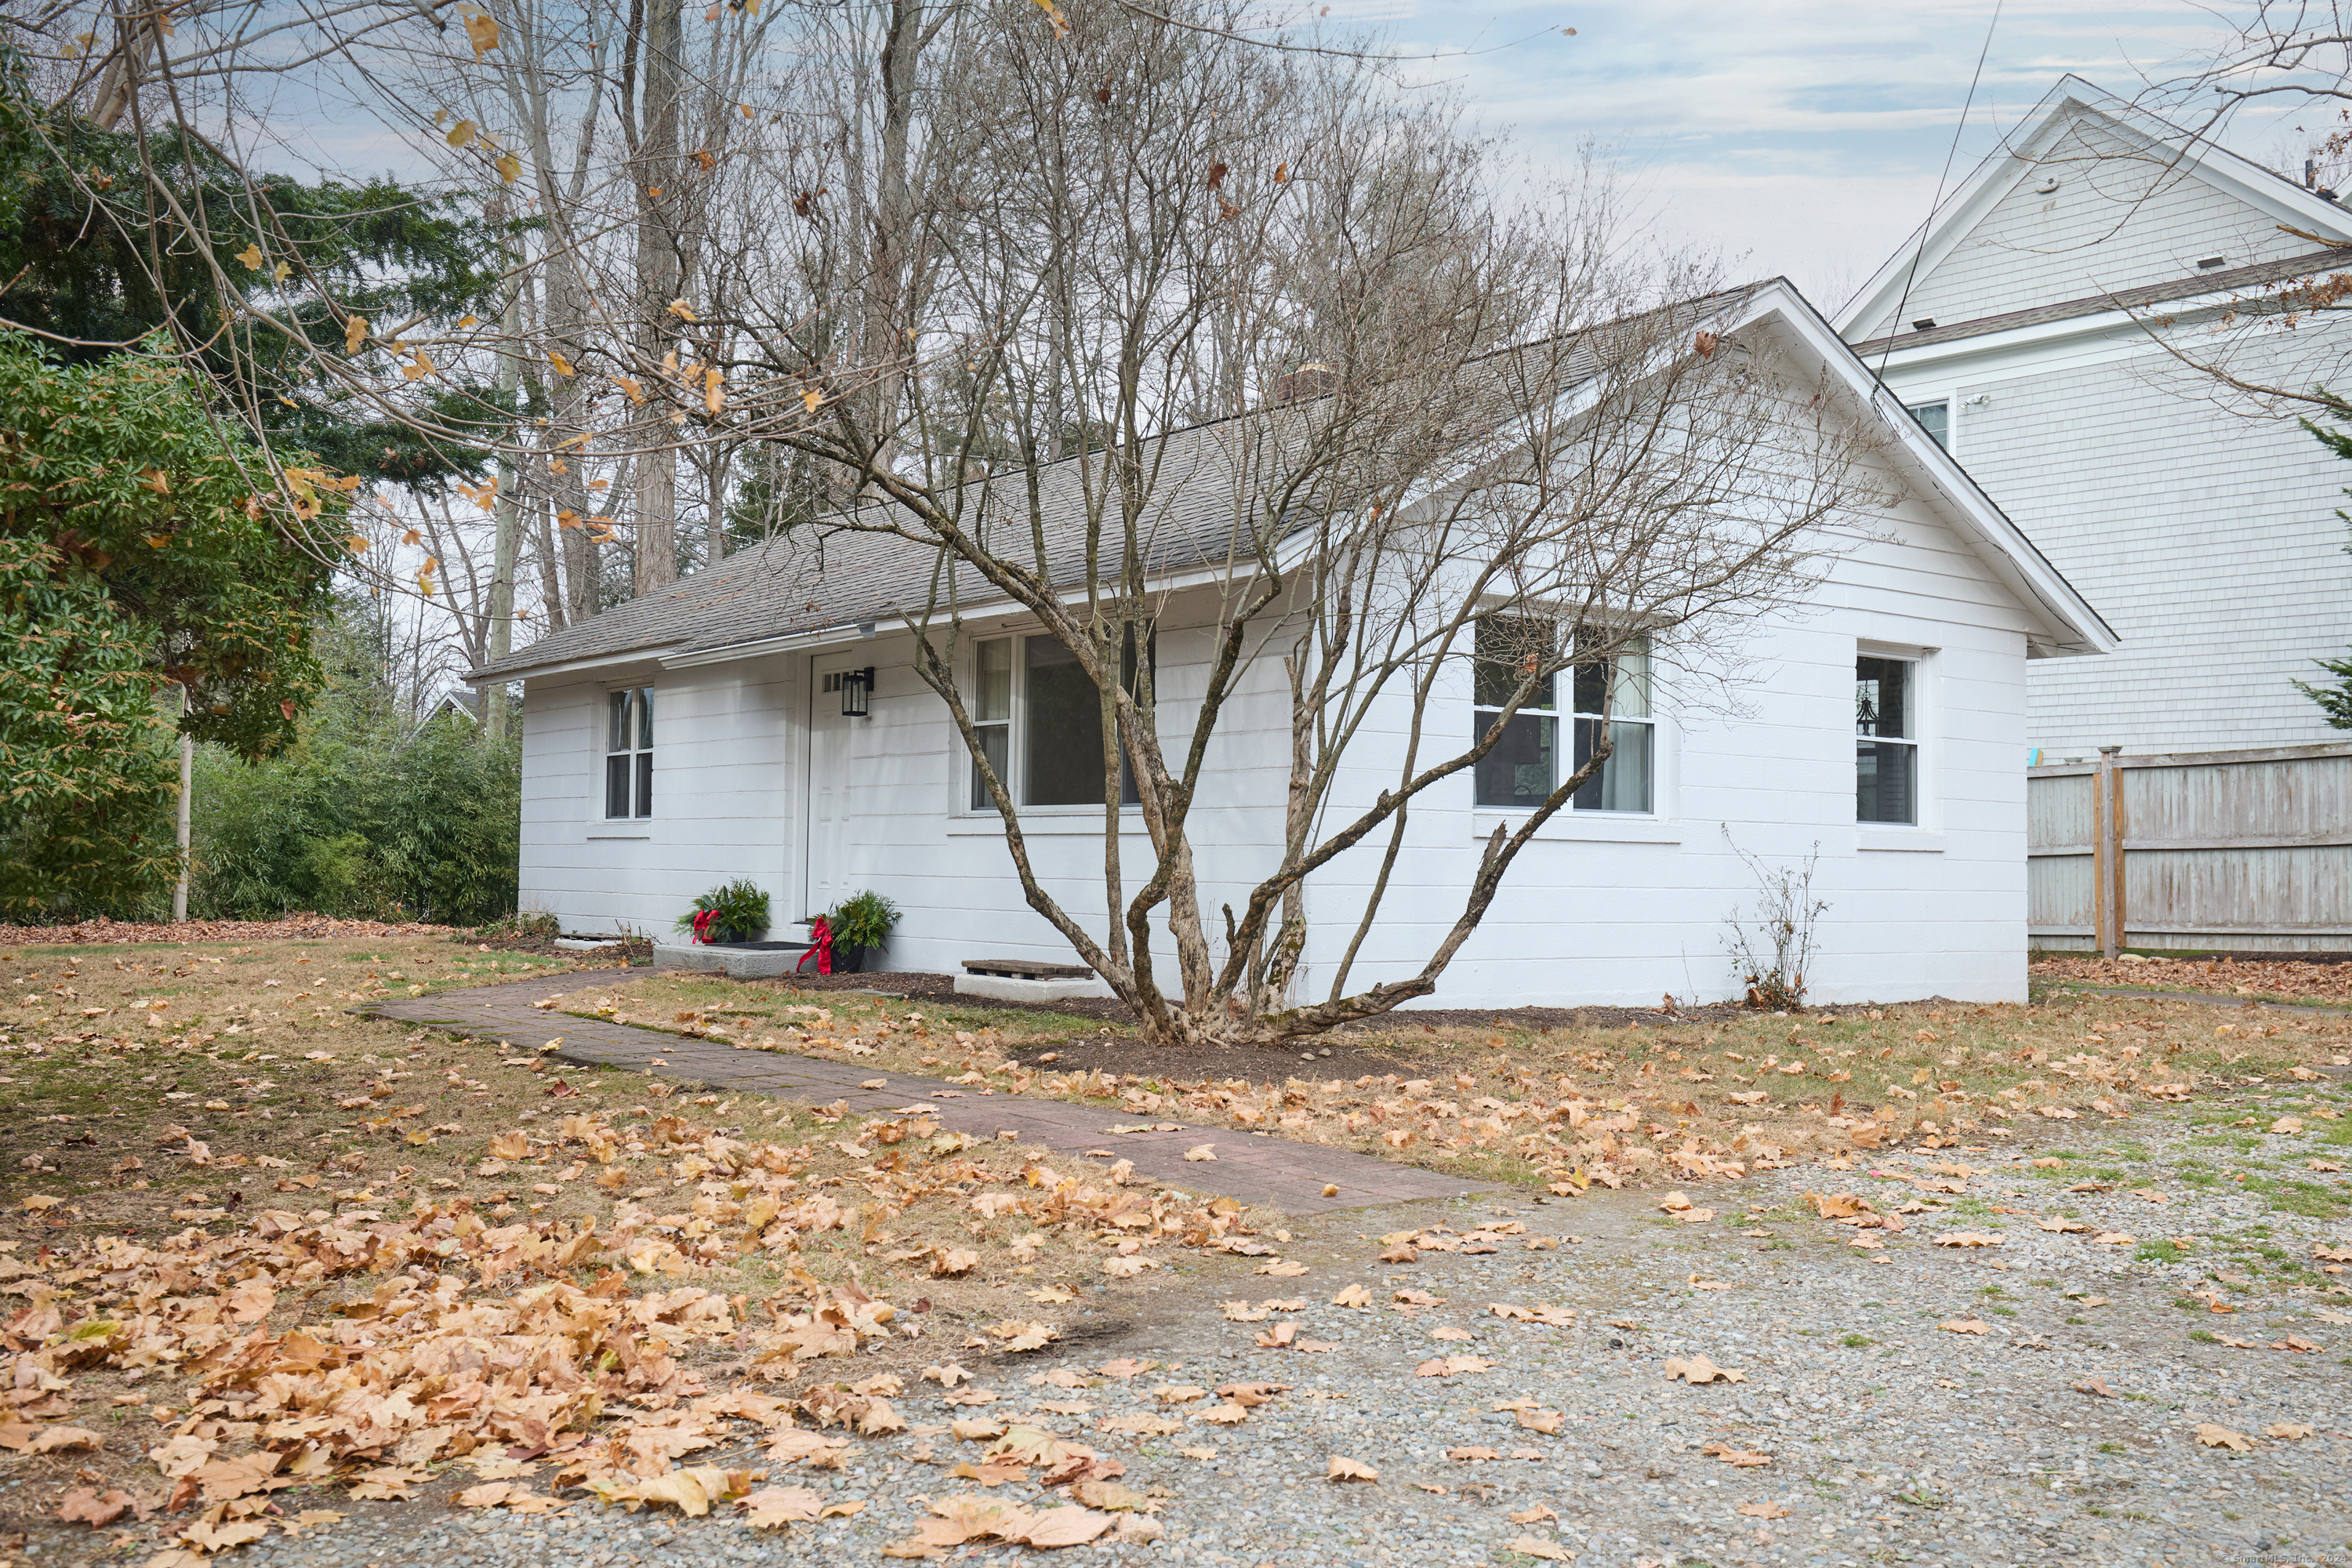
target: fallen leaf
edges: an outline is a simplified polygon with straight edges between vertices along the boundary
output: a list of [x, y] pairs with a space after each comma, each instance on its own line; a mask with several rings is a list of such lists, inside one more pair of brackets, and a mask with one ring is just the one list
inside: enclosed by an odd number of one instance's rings
[[1187, 1150], [1182, 1156], [1186, 1162], [1204, 1162], [1217, 1160], [1212, 1144], [1203, 1143]]
[[2116, 1398], [2120, 1396], [2105, 1384], [2104, 1379], [2091, 1379], [2073, 1384], [2076, 1392], [2104, 1398]]
[[1790, 1517], [1790, 1510], [1781, 1504], [1767, 1500], [1741, 1505], [1736, 1510], [1739, 1514], [1759, 1519], [1776, 1520]]
[[1477, 1373], [1491, 1370], [1496, 1363], [1486, 1358], [1467, 1354], [1458, 1354], [1431, 1360], [1419, 1364], [1415, 1369], [1415, 1375], [1447, 1377], [1465, 1373]]
[[104, 1527], [132, 1508], [132, 1500], [128, 1493], [111, 1489], [101, 1495], [92, 1487], [83, 1487], [68, 1491], [60, 1502], [55, 1516], [64, 1523], [89, 1523], [93, 1529]]
[[1357, 1480], [1374, 1481], [1378, 1479], [1378, 1470], [1374, 1468], [1343, 1457], [1333, 1455], [1328, 1459], [1328, 1479], [1336, 1481]]
[[1742, 1372], [1718, 1367], [1706, 1355], [1699, 1354], [1685, 1358], [1670, 1358], [1664, 1365], [1664, 1374], [1668, 1381], [1679, 1379], [1691, 1386], [1717, 1382], [1745, 1382], [1746, 1374]]
[[1996, 1233], [1965, 1232], [1949, 1233], [1934, 1238], [1937, 1246], [1958, 1247], [1987, 1247], [2002, 1246], [2006, 1237]]
[[1370, 1293], [1360, 1284], [1349, 1284], [1332, 1298], [1330, 1304], [1340, 1307], [1358, 1309], [1367, 1308], [1371, 1304]]
[[780, 1528], [789, 1523], [814, 1521], [818, 1517], [822, 1495], [810, 1487], [771, 1487], [760, 1489], [739, 1500], [738, 1506], [747, 1523], [756, 1529]]
[[2252, 1451], [2254, 1445], [2247, 1436], [2231, 1429], [2214, 1424], [2200, 1424], [2196, 1430], [2197, 1440], [2203, 1446], [2213, 1447], [2223, 1447], [2235, 1451]]
[[1291, 1384], [1266, 1382], [1233, 1383], [1219, 1385], [1216, 1392], [1219, 1396], [1245, 1407], [1253, 1407], [1268, 1403], [1277, 1395], [1289, 1391]]
[[1769, 1463], [1771, 1456], [1766, 1453], [1743, 1450], [1734, 1446], [1718, 1441], [1708, 1443], [1702, 1447], [1703, 1454], [1718, 1458], [1737, 1468], [1755, 1468]]
[[1523, 1533], [1507, 1543], [1506, 1550], [1547, 1561], [1566, 1562], [1572, 1560], [1570, 1553], [1555, 1542]]
[[34, 1454], [44, 1454], [70, 1449], [98, 1450], [104, 1447], [100, 1434], [87, 1428], [59, 1426], [44, 1428], [32, 1437], [25, 1450]]
[[1990, 1333], [1990, 1325], [1979, 1319], [1970, 1318], [1967, 1319], [1948, 1321], [1939, 1324], [1939, 1328], [1945, 1331], [1961, 1334], [1983, 1335]]
[[2263, 1435], [2276, 1439], [2286, 1440], [2299, 1440], [2311, 1437], [2315, 1430], [2309, 1425], [2293, 1422], [2279, 1422], [2268, 1425], [2263, 1429]]

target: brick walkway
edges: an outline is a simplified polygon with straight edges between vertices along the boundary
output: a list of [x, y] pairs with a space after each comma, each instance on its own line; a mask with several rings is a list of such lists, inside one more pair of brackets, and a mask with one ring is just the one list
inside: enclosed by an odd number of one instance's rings
[[[1022, 1144], [1074, 1155], [1107, 1148], [1131, 1161], [1138, 1174], [1164, 1186], [1216, 1194], [1298, 1215], [1493, 1190], [1492, 1186], [1339, 1150], [1234, 1129], [1183, 1126], [1173, 1131], [1111, 1133], [1111, 1123], [1134, 1120], [1105, 1108], [961, 1089], [929, 1078], [893, 1075], [883, 1091], [860, 1087], [877, 1076], [875, 1068], [783, 1053], [743, 1049], [721, 1042], [535, 1009], [560, 979], [540, 978], [383, 1002], [365, 1010], [378, 1016], [465, 1035], [497, 1037], [526, 1048], [560, 1037], [557, 1059], [698, 1080], [719, 1088], [829, 1105], [865, 1114], [920, 1108], [947, 1128], [985, 1138], [1013, 1131]], [[1215, 1147], [1214, 1162], [1186, 1162], [1183, 1152], [1206, 1142]]]

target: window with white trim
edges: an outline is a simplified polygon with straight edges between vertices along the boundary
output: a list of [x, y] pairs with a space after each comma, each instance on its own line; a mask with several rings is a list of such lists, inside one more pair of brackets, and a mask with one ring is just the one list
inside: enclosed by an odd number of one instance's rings
[[1907, 411], [1938, 446], [1949, 450], [1949, 405], [1947, 399], [1907, 406]]
[[[1570, 724], [1568, 770], [1571, 773], [1591, 761], [1605, 725], [1613, 735], [1613, 749], [1597, 773], [1578, 789], [1569, 803], [1572, 811], [1646, 814], [1654, 811], [1654, 721], [1650, 700], [1650, 648], [1646, 636], [1622, 640], [1613, 654], [1580, 658], [1540, 686], [1509, 720], [1496, 747], [1474, 767], [1475, 803], [1480, 807], [1539, 807], [1562, 780], [1559, 719], [1563, 707]], [[1562, 628], [1546, 618], [1494, 615], [1481, 617], [1475, 627], [1474, 741], [1491, 728], [1527, 671], [1549, 659]], [[1601, 640], [1580, 627], [1571, 633], [1580, 647], [1594, 647]]]
[[[1102, 730], [1099, 692], [1074, 655], [1053, 637], [1031, 636], [985, 639], [975, 643], [969, 712], [987, 762], [1021, 806], [1100, 806], [1103, 803]], [[994, 805], [979, 765], [969, 765], [969, 810], [992, 811]], [[1133, 805], [1139, 800], [1129, 766], [1121, 757], [1121, 804]], [[1132, 692], [1139, 671], [1132, 648], [1123, 659], [1123, 681]], [[1154, 657], [1150, 640], [1147, 638], [1146, 658]]]
[[1918, 820], [1919, 743], [1916, 660], [1864, 654], [1856, 658], [1857, 821], [1867, 824], [1916, 825]]
[[620, 689], [608, 692], [608, 721], [605, 760], [605, 817], [611, 819], [650, 817], [653, 773], [653, 737], [654, 688]]

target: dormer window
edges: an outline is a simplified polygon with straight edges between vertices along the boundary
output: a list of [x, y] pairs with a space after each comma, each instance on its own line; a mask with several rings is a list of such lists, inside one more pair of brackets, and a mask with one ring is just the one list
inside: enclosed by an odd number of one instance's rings
[[1948, 401], [1939, 401], [1909, 406], [1907, 410], [1932, 439], [1940, 447], [1948, 450]]

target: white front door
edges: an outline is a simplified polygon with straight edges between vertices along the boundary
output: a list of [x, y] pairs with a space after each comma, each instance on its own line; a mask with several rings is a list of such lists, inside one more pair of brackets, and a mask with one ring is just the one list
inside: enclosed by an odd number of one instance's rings
[[849, 895], [850, 777], [855, 721], [841, 715], [840, 677], [848, 665], [827, 668], [822, 660], [813, 661], [810, 724], [805, 901], [803, 915], [827, 913]]

